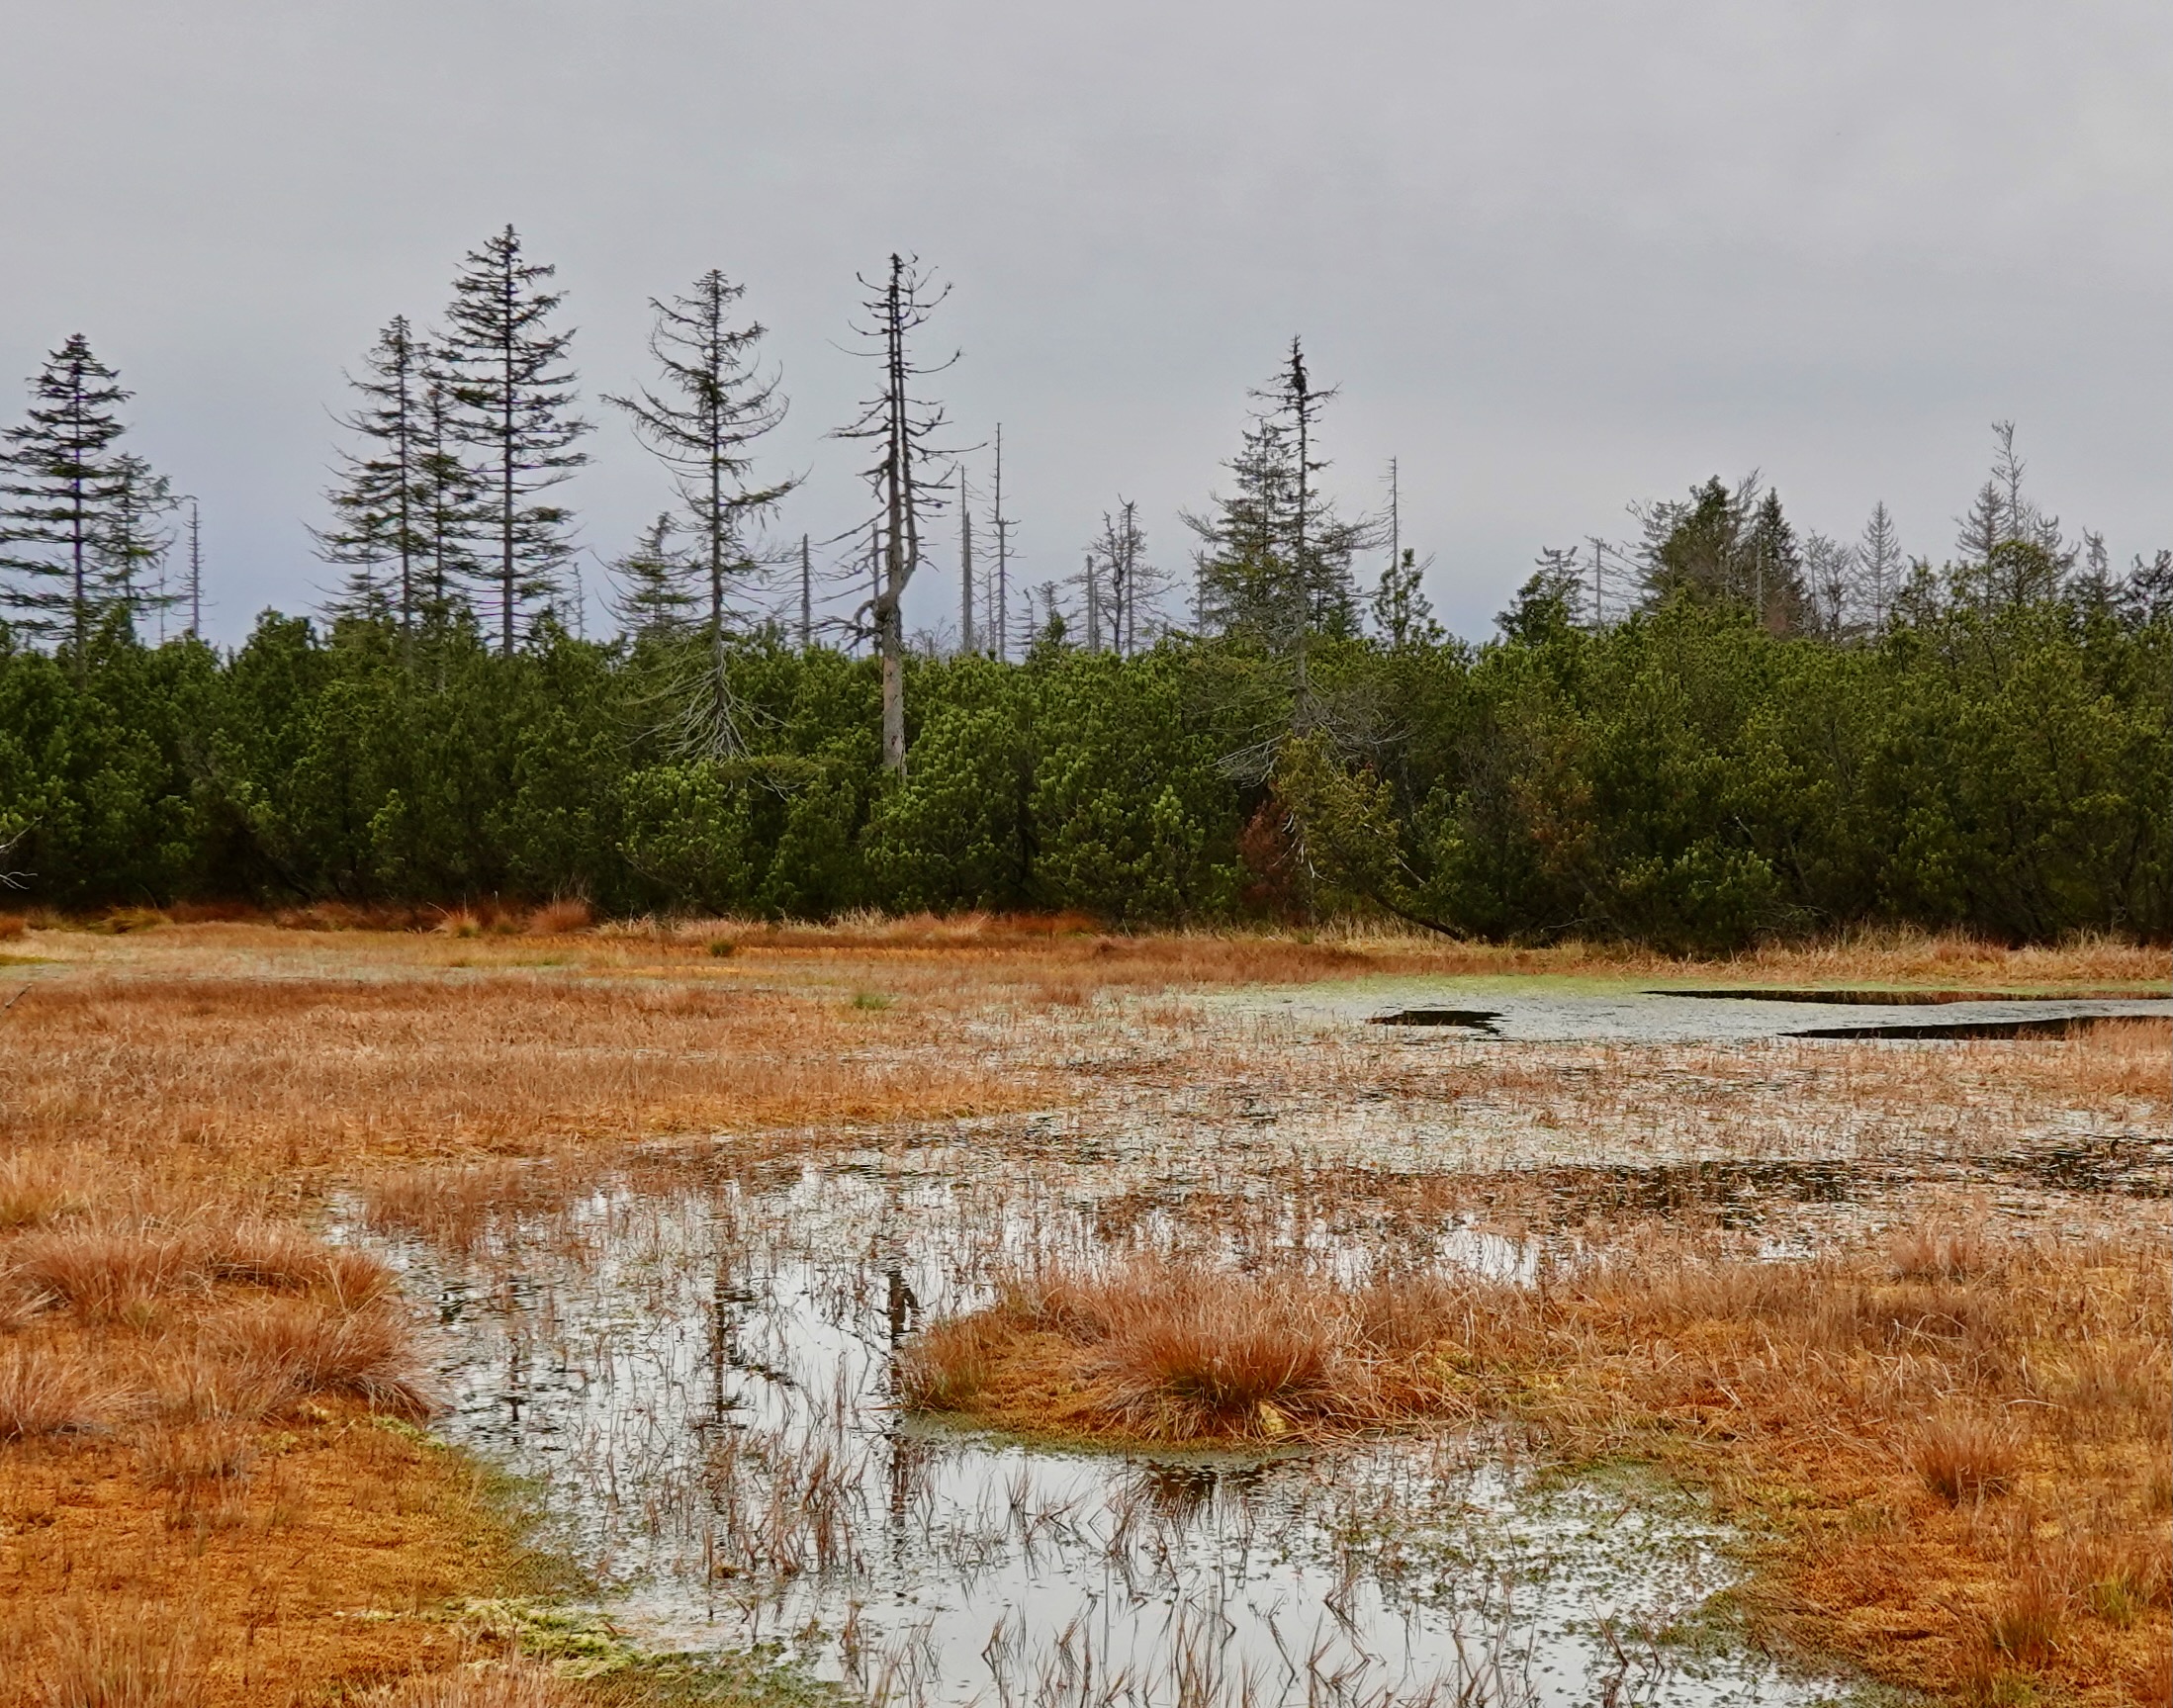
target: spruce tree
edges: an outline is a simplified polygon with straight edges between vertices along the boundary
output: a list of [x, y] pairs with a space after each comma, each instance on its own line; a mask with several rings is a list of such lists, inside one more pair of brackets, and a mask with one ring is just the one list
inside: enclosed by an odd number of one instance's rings
[[738, 721], [727, 672], [728, 627], [740, 614], [734, 593], [759, 571], [748, 537], [751, 527], [798, 484], [793, 478], [764, 486], [751, 485], [754, 444], [781, 421], [787, 408], [775, 376], [760, 372], [756, 356], [766, 329], [758, 322], [734, 325], [731, 313], [745, 290], [713, 268], [695, 281], [690, 294], [650, 302], [656, 316], [648, 345], [662, 372], [662, 388], [605, 400], [628, 414], [637, 437], [671, 473], [682, 510], [665, 520], [687, 541], [678, 552], [665, 552], [660, 530], [640, 572], [650, 579], [677, 576], [702, 608], [707, 661], [699, 679], [679, 684], [674, 722], [681, 751], [713, 757], [738, 749]]
[[1215, 494], [1209, 514], [1184, 513], [1183, 519], [1201, 542], [1195, 556], [1197, 576], [1195, 617], [1202, 630], [1275, 640], [1294, 634], [1302, 619], [1298, 585], [1282, 548], [1290, 507], [1291, 457], [1283, 422], [1274, 414], [1254, 413], [1243, 430], [1238, 454], [1224, 465], [1234, 484], [1229, 495]]
[[110, 581], [111, 560], [101, 555], [131, 479], [114, 444], [126, 429], [116, 410], [133, 395], [119, 387], [117, 373], [96, 358], [82, 334], [73, 335], [50, 356], [32, 383], [34, 401], [22, 424], [6, 431], [0, 459], [0, 575], [5, 575], [4, 599], [21, 627], [38, 635], [67, 637], [79, 654], [115, 589]]
[[641, 534], [635, 548], [610, 566], [620, 587], [610, 606], [627, 634], [638, 639], [663, 639], [684, 634], [695, 620], [696, 597], [687, 584], [687, 566], [683, 554], [673, 544], [674, 517], [664, 512]]
[[313, 530], [323, 560], [352, 570], [334, 603], [336, 609], [394, 613], [404, 628], [411, 626], [422, 603], [431, 552], [431, 480], [426, 467], [429, 434], [425, 404], [425, 352], [403, 315], [389, 322], [365, 358], [363, 376], [348, 378], [361, 403], [337, 420], [363, 442], [359, 450], [341, 452], [341, 482], [326, 494], [336, 519], [330, 529]]
[[463, 585], [479, 579], [481, 568], [476, 550], [475, 536], [484, 494], [475, 471], [465, 461], [455, 432], [455, 405], [442, 379], [433, 377], [424, 384], [419, 417], [418, 503], [422, 540], [422, 581], [418, 592], [418, 613], [428, 624], [444, 624], [467, 611]]
[[1356, 603], [1351, 572], [1353, 554], [1375, 541], [1376, 525], [1342, 518], [1315, 479], [1330, 466], [1318, 453], [1320, 414], [1337, 390], [1315, 388], [1299, 339], [1293, 337], [1287, 359], [1270, 385], [1251, 394], [1262, 406], [1249, 417], [1238, 456], [1226, 465], [1236, 488], [1230, 498], [1215, 497], [1211, 513], [1184, 517], [1202, 543], [1198, 555], [1198, 616], [1207, 629], [1250, 633], [1297, 660], [1301, 684], [1308, 639], [1314, 634], [1348, 635], [1355, 629]]
[[526, 260], [517, 234], [510, 225], [466, 256], [435, 361], [449, 402], [451, 438], [466, 450], [479, 493], [474, 525], [478, 579], [491, 585], [496, 602], [500, 652], [510, 655], [525, 614], [560, 592], [562, 571], [573, 552], [570, 511], [541, 497], [589, 460], [575, 445], [590, 426], [573, 413], [575, 375], [565, 364], [573, 331], [551, 329], [550, 321], [564, 295], [546, 288], [556, 268]]
[[1631, 507], [1645, 528], [1641, 556], [1645, 586], [1653, 604], [1676, 598], [1744, 607], [1772, 632], [1783, 633], [1801, 626], [1809, 610], [1801, 554], [1776, 493], [1765, 488], [1755, 470], [1732, 492], [1717, 476], [1692, 490], [1687, 500], [1667, 500]]
[[1418, 561], [1415, 548], [1402, 548], [1400, 561], [1393, 561], [1384, 569], [1371, 601], [1375, 620], [1383, 638], [1396, 650], [1439, 645], [1444, 635], [1423, 589], [1423, 575], [1433, 560]]
[[1804, 561], [1791, 523], [1786, 518], [1776, 490], [1767, 489], [1755, 509], [1745, 546], [1752, 608], [1762, 626], [1776, 634], [1793, 632], [1803, 627], [1810, 601], [1804, 576]]
[[[1117, 511], [1104, 511], [1102, 529], [1090, 551], [1091, 572], [1107, 591], [1108, 636], [1111, 649], [1128, 656], [1137, 648], [1142, 600], [1150, 600], [1161, 588], [1161, 577], [1145, 557], [1145, 534], [1137, 523], [1136, 502], [1119, 497]], [[1098, 634], [1089, 644], [1099, 645]]]
[[745, 290], [714, 268], [695, 281], [691, 294], [650, 302], [656, 316], [649, 346], [662, 371], [664, 397], [651, 390], [605, 400], [628, 413], [638, 438], [670, 470], [682, 510], [674, 523], [691, 544], [683, 559], [701, 575], [712, 638], [721, 637], [730, 608], [731, 584], [755, 568], [745, 537], [749, 522], [770, 510], [799, 484], [795, 478], [758, 487], [750, 484], [754, 443], [783, 420], [788, 405], [777, 390], [777, 377], [759, 373], [756, 353], [766, 330], [758, 321], [734, 326], [730, 314]]
[[108, 514], [96, 541], [95, 555], [100, 576], [112, 603], [126, 610], [132, 619], [172, 602], [163, 587], [162, 568], [176, 538], [167, 520], [182, 501], [174, 494], [169, 478], [155, 472], [143, 457], [124, 452], [114, 461], [114, 495]]

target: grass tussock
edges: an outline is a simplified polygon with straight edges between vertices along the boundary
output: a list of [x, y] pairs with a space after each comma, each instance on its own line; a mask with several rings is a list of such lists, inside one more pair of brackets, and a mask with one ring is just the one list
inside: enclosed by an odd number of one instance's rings
[[[1439, 1323], [1461, 1307], [1470, 1291], [1441, 1280], [1386, 1282], [1358, 1290], [1332, 1289], [1299, 1276], [1247, 1276], [1152, 1260], [1095, 1276], [1054, 1272], [1007, 1281], [991, 1310], [935, 1326], [910, 1348], [901, 1370], [907, 1403], [929, 1410], [972, 1412], [1011, 1428], [1156, 1443], [1273, 1439], [1297, 1432], [1322, 1434], [1467, 1410], [1440, 1383], [1432, 1364]], [[1412, 1309], [1420, 1294], [1430, 1314], [1423, 1329]]]
[[1003, 1427], [1121, 1441], [1240, 1441], [1492, 1415], [1519, 1420], [1573, 1459], [1656, 1458], [1700, 1482], [1772, 1540], [1755, 1608], [1778, 1639], [1851, 1658], [1894, 1685], [1964, 1696], [1988, 1678], [2028, 1675], [2037, 1693], [2111, 1702], [2144, 1685], [2154, 1654], [2172, 1640], [2164, 1465], [2173, 1436], [2172, 1284], [2152, 1239], [1997, 1244], [1959, 1225], [1808, 1263], [1730, 1260], [1683, 1236], [1636, 1239], [1532, 1287], [1431, 1276], [1342, 1286], [1311, 1275], [1242, 1275], [1154, 1261], [1103, 1274], [1046, 1274], [1007, 1285], [991, 1307], [925, 1333], [907, 1358], [907, 1403], [968, 1414]]
[[92, 1430], [100, 1426], [109, 1408], [108, 1396], [101, 1391], [90, 1362], [74, 1350], [45, 1346], [17, 1344], [0, 1346], [0, 1443]]
[[191, 1621], [172, 1607], [140, 1605], [118, 1609], [99, 1608], [77, 1595], [38, 1610], [36, 1618], [19, 1611], [0, 1634], [0, 1703], [9, 1708], [199, 1708], [207, 1701], [203, 1637]]
[[593, 924], [592, 910], [586, 901], [578, 899], [561, 899], [543, 905], [529, 914], [525, 928], [528, 935], [545, 937], [566, 936], [586, 931]]
[[1929, 1488], [1952, 1505], [2010, 1491], [2023, 1460], [2024, 1443], [2019, 1431], [2007, 1420], [1966, 1414], [1934, 1416], [1924, 1421], [1905, 1442], [1904, 1456]]
[[409, 1326], [404, 1314], [386, 1307], [342, 1308], [308, 1301], [275, 1300], [221, 1317], [210, 1341], [221, 1361], [270, 1391], [294, 1396], [337, 1395], [355, 1398], [375, 1411], [407, 1418], [427, 1416], [434, 1402], [419, 1373]]
[[519, 1213], [557, 1208], [564, 1200], [568, 1186], [566, 1171], [516, 1159], [496, 1159], [464, 1165], [397, 1170], [368, 1181], [363, 1191], [364, 1225], [379, 1233], [414, 1235], [454, 1252], [471, 1252], [491, 1225]]
[[44, 1149], [19, 1151], [0, 1158], [0, 1234], [62, 1220], [83, 1211], [91, 1200], [86, 1165], [71, 1154]]
[[19, 1308], [64, 1307], [93, 1322], [140, 1322], [159, 1301], [183, 1295], [207, 1296], [222, 1284], [286, 1292], [323, 1291], [343, 1309], [362, 1308], [388, 1296], [395, 1283], [383, 1261], [358, 1250], [330, 1246], [293, 1225], [254, 1220], [171, 1225], [126, 1219], [36, 1230], [0, 1246], [0, 1286]]

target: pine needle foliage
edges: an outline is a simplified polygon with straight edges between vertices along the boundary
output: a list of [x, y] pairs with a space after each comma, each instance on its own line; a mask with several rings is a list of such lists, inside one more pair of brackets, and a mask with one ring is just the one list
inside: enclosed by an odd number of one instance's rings
[[33, 402], [22, 424], [6, 430], [0, 470], [0, 574], [5, 574], [4, 599], [18, 626], [35, 635], [65, 637], [80, 654], [104, 612], [125, 590], [109, 549], [119, 514], [140, 477], [124, 463], [115, 443], [127, 429], [117, 410], [133, 395], [119, 385], [118, 374], [95, 356], [85, 336], [77, 332], [51, 353], [31, 383]]
[[576, 376], [566, 362], [574, 332], [551, 323], [565, 297], [547, 288], [556, 268], [528, 259], [516, 230], [509, 225], [465, 258], [434, 360], [449, 405], [445, 419], [451, 442], [463, 449], [477, 488], [471, 536], [476, 544], [476, 577], [495, 604], [499, 651], [508, 655], [537, 615], [563, 595], [565, 568], [574, 551], [571, 511], [544, 496], [589, 459], [575, 446], [591, 428], [574, 412]]

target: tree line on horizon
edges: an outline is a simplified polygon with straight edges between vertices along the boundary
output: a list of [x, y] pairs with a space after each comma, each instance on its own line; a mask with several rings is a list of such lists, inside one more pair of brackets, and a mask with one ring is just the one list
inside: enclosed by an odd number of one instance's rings
[[[191, 513], [186, 577], [171, 574], [184, 496], [123, 445], [125, 390], [79, 335], [51, 355], [0, 460], [0, 882], [65, 908], [202, 896], [432, 900], [579, 894], [603, 907], [820, 916], [844, 908], [1080, 907], [1122, 924], [1382, 910], [1452, 933], [1527, 939], [1597, 934], [1702, 948], [1878, 921], [1959, 926], [2020, 942], [2087, 929], [2169, 935], [2168, 703], [2173, 700], [2173, 553], [2115, 570], [2101, 536], [2070, 540], [2027, 489], [2010, 422], [1947, 564], [1905, 557], [1883, 503], [1854, 543], [1801, 533], [1759, 474], [1635, 506], [1636, 539], [1546, 550], [1487, 645], [1454, 640], [1434, 620], [1397, 510], [1350, 514], [1324, 486], [1323, 389], [1297, 339], [1251, 405], [1225, 489], [1181, 518], [1193, 545], [1187, 608], [1171, 612], [1134, 507], [1119, 500], [1068, 588], [1014, 586], [999, 436], [978, 564], [972, 488], [921, 343], [945, 293], [905, 256], [862, 282], [868, 401], [837, 436], [866, 449], [867, 520], [824, 547], [854, 608], [818, 623], [813, 543], [765, 536], [797, 478], [759, 472], [760, 443], [788, 405], [721, 271], [653, 304], [651, 383], [608, 398], [666, 473], [670, 502], [613, 569], [618, 635], [589, 641], [566, 602], [574, 520], [554, 492], [587, 459], [560, 295], [508, 226], [467, 257], [440, 330], [390, 320], [361, 368], [317, 551], [344, 576], [316, 620], [268, 613], [230, 654], [200, 642], [201, 555]], [[907, 637], [904, 590], [952, 541], [961, 596], [955, 637]], [[190, 619], [157, 645], [144, 631], [180, 604]], [[1386, 567], [1362, 589], [1358, 562], [1386, 547]]]

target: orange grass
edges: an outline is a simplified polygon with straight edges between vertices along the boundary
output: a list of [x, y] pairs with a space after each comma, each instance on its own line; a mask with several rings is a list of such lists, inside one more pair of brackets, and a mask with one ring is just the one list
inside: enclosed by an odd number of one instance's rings
[[582, 1699], [544, 1665], [513, 1660], [476, 1663], [459, 1669], [418, 1676], [371, 1693], [362, 1700], [365, 1708], [553, 1708]]
[[[225, 909], [126, 910], [87, 933], [42, 922], [28, 988], [0, 1025], [0, 1573], [12, 1601], [0, 1629], [2, 1676], [141, 1671], [185, 1619], [206, 1704], [320, 1701], [327, 1690], [487, 1691], [467, 1641], [428, 1611], [509, 1580], [519, 1557], [463, 1463], [380, 1428], [368, 1407], [412, 1413], [425, 1402], [382, 1266], [320, 1243], [296, 1222], [334, 1181], [360, 1187], [369, 1220], [460, 1246], [508, 1211], [546, 1204], [631, 1140], [1089, 1103], [1116, 1088], [1335, 1109], [1357, 1091], [1503, 1109], [1548, 1128], [1619, 1123], [1641, 1098], [1668, 1097], [1722, 1131], [1745, 1111], [1866, 1106], [1881, 1120], [1963, 1103], [1995, 1143], [2001, 1122], [2047, 1110], [2165, 1107], [2160, 1023], [2049, 1044], [1963, 1046], [1939, 1061], [1856, 1046], [1664, 1052], [1395, 1052], [1373, 1037], [1290, 1049], [1179, 997], [1133, 1004], [1138, 1027], [1111, 1042], [1108, 995], [1400, 972], [2045, 987], [2163, 981], [2164, 954], [2107, 942], [2013, 953], [1959, 940], [1894, 936], [1690, 965], [1612, 946], [1507, 950], [1348, 925], [1304, 938], [1235, 932], [1111, 937], [1081, 918], [589, 924], [569, 905], [513, 910], [491, 903], [466, 911], [310, 908], [283, 931]], [[1569, 1445], [1675, 1453], [1736, 1507], [1776, 1523], [1768, 1622], [1916, 1679], [2034, 1666], [2049, 1678], [2110, 1677], [2165, 1623], [2161, 1540], [2173, 1484], [2162, 1466], [2128, 1497], [2141, 1419], [2165, 1412], [2163, 1307], [2155, 1338], [2018, 1328], [2015, 1279], [2036, 1263], [1944, 1234], [1825, 1281], [1885, 1303], [1804, 1323], [1805, 1287], [1770, 1294], [1708, 1264], [1593, 1272], [1545, 1300], [1417, 1280], [1345, 1294], [1283, 1276], [1239, 1282], [1165, 1265], [1145, 1309], [1133, 1275], [1015, 1289], [997, 1311], [932, 1332], [907, 1371], [921, 1401], [1079, 1432], [1197, 1438], [1333, 1431], [1508, 1406]], [[1822, 1612], [1815, 1513], [1854, 1512], [1863, 1488], [1891, 1538], [1932, 1548], [1950, 1597], [1918, 1635], [1861, 1631]], [[2020, 1370], [2036, 1384], [2013, 1470], [1940, 1494], [1907, 1451], [1921, 1418], [2003, 1415]], [[2017, 1605], [2029, 1538], [2088, 1507], [2063, 1554], [2052, 1645], [2036, 1661]], [[1877, 1566], [1852, 1557], [1836, 1605], [1857, 1606]], [[1923, 1305], [1898, 1343], [1877, 1313], [1905, 1296]], [[1848, 1442], [1806, 1439], [1811, 1419], [1853, 1418]], [[1705, 1361], [1726, 1393], [1668, 1386]], [[2075, 1457], [2065, 1505], [2048, 1466]], [[136, 1629], [141, 1655], [95, 1635]]]
[[1298, 1275], [1240, 1276], [1154, 1263], [1100, 1276], [1046, 1275], [1009, 1285], [991, 1309], [933, 1329], [908, 1362], [908, 1402], [960, 1411], [999, 1426], [1120, 1441], [1249, 1439], [1493, 1414], [1518, 1419], [1572, 1458], [1652, 1457], [1710, 1487], [1723, 1510], [1751, 1525], [1760, 1566], [1748, 1598], [1768, 1633], [1807, 1652], [1843, 1655], [1885, 1682], [1951, 1696], [2025, 1685], [2078, 1703], [2138, 1701], [2172, 1633], [2163, 1465], [2173, 1437], [2172, 1287], [2154, 1239], [1993, 1244], [1955, 1228], [1929, 1235], [1936, 1251], [1972, 1260], [1926, 1265], [1917, 1246], [1765, 1265], [1713, 1257], [1692, 1242], [1658, 1234], [1529, 1288], [1432, 1279], [1344, 1287]]
[[0, 1708], [49, 1708], [52, 1678], [118, 1681], [165, 1665], [177, 1695], [83, 1695], [84, 1703], [184, 1702], [211, 1708], [312, 1708], [456, 1665], [474, 1654], [474, 1639], [442, 1615], [446, 1603], [471, 1596], [520, 1592], [536, 1585], [487, 1490], [457, 1457], [385, 1432], [355, 1410], [339, 1405], [289, 1418], [275, 1435], [251, 1435], [247, 1452], [217, 1436], [191, 1449], [148, 1437], [140, 1451], [115, 1438], [15, 1447], [0, 1483], [0, 1579], [9, 1589], [0, 1613]]
[[0, 1441], [17, 1441], [32, 1437], [68, 1433], [96, 1427], [106, 1408], [87, 1360], [74, 1352], [48, 1346], [0, 1345]]
[[866, 1012], [815, 995], [661, 983], [481, 976], [477, 978], [299, 979], [92, 978], [41, 985], [10, 1019], [10, 1075], [0, 1087], [0, 1117], [22, 1146], [58, 1150], [95, 1143], [101, 1154], [229, 1181], [355, 1165], [372, 1157], [455, 1155], [638, 1138], [661, 1132], [946, 1114], [1019, 1105], [1023, 1092], [946, 1048], [940, 1018], [903, 1007]]

